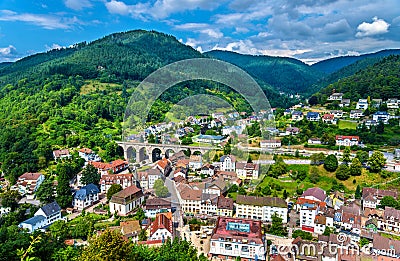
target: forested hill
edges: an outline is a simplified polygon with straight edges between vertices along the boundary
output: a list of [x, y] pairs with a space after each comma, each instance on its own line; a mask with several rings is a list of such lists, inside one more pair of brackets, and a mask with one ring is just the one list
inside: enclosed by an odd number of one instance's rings
[[310, 87], [326, 74], [314, 69], [300, 61], [292, 58], [265, 56], [244, 55], [227, 51], [211, 51], [204, 54], [211, 57], [232, 63], [247, 71], [252, 76], [265, 82], [281, 91], [293, 93], [310, 94], [314, 91]]
[[[370, 61], [379, 60], [390, 55], [400, 55], [400, 49], [390, 49], [388, 50], [383, 50], [378, 52], [367, 54], [356, 56], [343, 56], [329, 59], [318, 62], [312, 65], [311, 67], [315, 69], [329, 74], [332, 73], [336, 72], [347, 66], [352, 64], [358, 61], [371, 58], [376, 58]], [[362, 69], [364, 68], [359, 68]]]
[[164, 65], [184, 59], [203, 57], [200, 53], [188, 46], [182, 44], [172, 36], [152, 31], [137, 30], [126, 32], [112, 34], [88, 44], [84, 42], [77, 44], [70, 48], [51, 51], [27, 57], [0, 69], [0, 76], [3, 81], [8, 82], [18, 79], [24, 78], [32, 74], [41, 77], [57, 74], [61, 74], [67, 76], [79, 75], [86, 79], [103, 78], [104, 81], [117, 81], [121, 82], [128, 79], [135, 80], [142, 80], [152, 72]]
[[338, 81], [321, 90], [318, 95], [322, 100], [326, 99], [333, 91], [337, 92], [341, 92], [345, 94], [345, 98], [349, 98], [354, 101], [360, 98], [379, 98], [385, 100], [389, 98], [400, 98], [400, 55], [391, 55], [383, 59], [379, 62], [367, 67], [367, 68], [358, 72], [351, 76], [341, 79]]

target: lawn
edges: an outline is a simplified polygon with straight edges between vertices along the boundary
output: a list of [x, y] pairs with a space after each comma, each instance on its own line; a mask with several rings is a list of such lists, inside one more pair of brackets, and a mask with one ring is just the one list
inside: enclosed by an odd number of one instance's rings
[[339, 120], [339, 121], [338, 125], [339, 129], [356, 129], [358, 124], [359, 123], [351, 121], [343, 120]]
[[[98, 81], [86, 81], [86, 84], [82, 86], [80, 90], [80, 94], [82, 95], [94, 92], [98, 90], [100, 91], [103, 90], [109, 89], [111, 88], [120, 89], [121, 84], [109, 83], [102, 83]], [[116, 91], [119, 92], [121, 91]]]

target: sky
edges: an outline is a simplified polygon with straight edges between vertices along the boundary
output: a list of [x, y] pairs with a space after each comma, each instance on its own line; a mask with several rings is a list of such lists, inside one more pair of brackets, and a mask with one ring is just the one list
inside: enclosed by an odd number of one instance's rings
[[180, 41], [202, 52], [216, 49], [232, 51], [245, 54], [293, 57], [309, 64], [325, 59], [339, 56], [364, 54], [386, 49], [400, 48], [400, 0], [226, 0], [157, 0], [147, 1], [125, 0], [1, 0], [0, 5], [0, 62], [13, 61], [32, 54], [56, 48], [67, 47], [79, 42], [89, 42], [112, 33], [137, 29], [154, 30], [173, 35]]

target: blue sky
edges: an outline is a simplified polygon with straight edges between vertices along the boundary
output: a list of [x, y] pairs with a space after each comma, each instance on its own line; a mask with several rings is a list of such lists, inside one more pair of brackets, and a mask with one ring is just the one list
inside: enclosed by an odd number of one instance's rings
[[111, 33], [136, 29], [155, 30], [174, 35], [178, 40], [200, 51], [219, 49], [251, 54], [294, 57], [308, 63], [336, 56], [362, 54], [390, 48], [400, 48], [400, 7], [399, 0], [254, 0], [160, 0], [144, 1], [122, 0], [5, 0], [0, 2], [0, 62], [12, 61], [31, 54], [45, 51], [55, 48], [66, 47], [78, 42], [91, 41]]

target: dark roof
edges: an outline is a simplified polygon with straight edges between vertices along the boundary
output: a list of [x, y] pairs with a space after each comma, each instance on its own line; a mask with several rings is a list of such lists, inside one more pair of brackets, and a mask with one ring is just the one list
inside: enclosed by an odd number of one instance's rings
[[89, 195], [98, 194], [99, 192], [99, 190], [97, 186], [91, 183], [87, 185], [86, 185], [76, 192], [74, 197], [75, 199], [84, 200], [88, 194]]
[[316, 198], [321, 201], [324, 201], [326, 197], [325, 192], [325, 191], [317, 187], [313, 187], [315, 188], [310, 188], [305, 191], [302, 195], [301, 197], [312, 196]]
[[47, 215], [45, 216], [49, 216], [57, 212], [60, 212], [61, 210], [60, 206], [58, 205], [56, 201], [53, 202], [48, 204], [42, 207], [41, 206], [42, 211]]
[[40, 215], [36, 216], [34, 216], [20, 223], [25, 223], [27, 224], [34, 225], [43, 221], [47, 219], [44, 216]]
[[233, 199], [229, 198], [226, 198], [222, 196], [219, 196], [218, 199], [217, 204], [217, 208], [220, 209], [224, 209], [233, 210], [234, 203], [233, 205]]
[[287, 206], [286, 202], [282, 199], [277, 197], [259, 197], [253, 196], [237, 195], [236, 202], [238, 204], [247, 205], [266, 206], [270, 206], [277, 207], [286, 208]]

